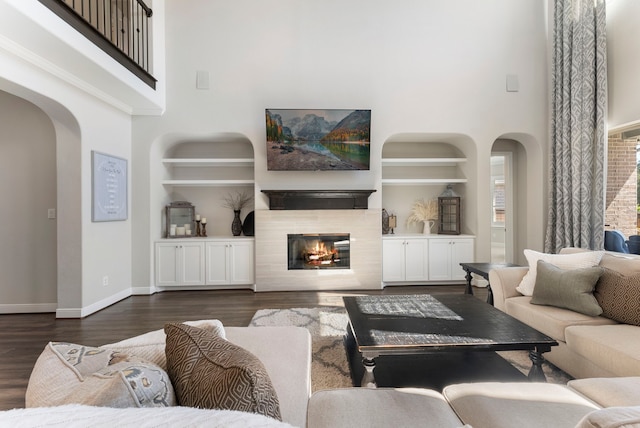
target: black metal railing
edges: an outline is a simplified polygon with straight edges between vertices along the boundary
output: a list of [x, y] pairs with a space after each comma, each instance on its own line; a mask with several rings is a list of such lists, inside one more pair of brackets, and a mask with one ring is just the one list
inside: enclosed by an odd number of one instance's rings
[[147, 6], [143, 0], [38, 0], [71, 25], [152, 87], [155, 88], [156, 79], [152, 75], [152, 65], [150, 48], [152, 40], [151, 25], [152, 9]]

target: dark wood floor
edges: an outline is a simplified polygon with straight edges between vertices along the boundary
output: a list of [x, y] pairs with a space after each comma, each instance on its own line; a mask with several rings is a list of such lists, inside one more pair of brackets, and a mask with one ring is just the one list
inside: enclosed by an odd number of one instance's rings
[[[55, 319], [55, 313], [0, 315], [0, 411], [24, 406], [24, 397], [29, 377], [35, 361], [49, 341], [64, 341], [92, 346], [96, 346], [117, 341], [153, 330], [161, 329], [167, 321], [180, 321], [206, 319], [219, 319], [226, 326], [247, 326], [255, 312], [259, 309], [328, 306], [342, 306], [342, 295], [364, 294], [360, 292], [278, 292], [256, 293], [249, 290], [223, 290], [219, 291], [179, 291], [158, 293], [150, 296], [132, 296], [83, 319]], [[435, 286], [388, 287], [383, 290], [370, 291], [365, 294], [463, 293], [465, 287], [461, 285]], [[486, 301], [487, 290], [474, 288], [475, 296]]]

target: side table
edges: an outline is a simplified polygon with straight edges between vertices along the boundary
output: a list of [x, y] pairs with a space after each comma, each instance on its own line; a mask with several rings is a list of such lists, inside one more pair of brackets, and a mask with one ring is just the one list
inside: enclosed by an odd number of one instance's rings
[[[509, 267], [517, 267], [521, 265], [509, 263], [460, 263], [461, 267], [466, 273], [465, 277], [467, 282], [465, 290], [465, 294], [469, 294], [473, 295], [472, 284], [471, 286], [472, 275], [470, 274], [474, 273], [489, 281], [489, 272], [493, 269]], [[488, 285], [488, 290], [487, 303], [493, 305], [493, 295], [490, 283]]]

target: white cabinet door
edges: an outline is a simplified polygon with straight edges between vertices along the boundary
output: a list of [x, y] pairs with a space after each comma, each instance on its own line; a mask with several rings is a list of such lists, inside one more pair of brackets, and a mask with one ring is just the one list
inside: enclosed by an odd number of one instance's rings
[[206, 243], [206, 285], [223, 285], [228, 283], [228, 272], [227, 268], [228, 250], [228, 242], [220, 241]]
[[429, 258], [428, 262], [429, 266], [429, 280], [435, 281], [448, 280], [450, 279], [451, 266], [450, 257], [450, 239], [429, 239]]
[[254, 245], [253, 241], [247, 241], [245, 242], [234, 242], [230, 244], [229, 251], [229, 270], [230, 274], [229, 279], [229, 284], [254, 284], [255, 280], [254, 279]]
[[204, 244], [196, 242], [192, 243], [188, 243], [177, 241], [176, 242], [156, 243], [156, 255], [155, 259], [156, 267], [156, 286], [164, 286], [203, 285], [205, 280], [204, 269]]
[[204, 285], [205, 281], [204, 247], [204, 243], [185, 243], [181, 245], [181, 251], [180, 253], [182, 258], [181, 263], [182, 268], [181, 285]]
[[428, 240], [424, 239], [407, 239], [405, 242], [405, 281], [425, 281], [429, 279], [428, 272], [428, 263], [429, 253]]
[[465, 272], [460, 265], [461, 262], [474, 262], [474, 243], [473, 239], [461, 238], [459, 239], [453, 239], [451, 247], [451, 280], [465, 280]]
[[428, 280], [428, 240], [421, 238], [400, 238], [388, 239], [383, 239], [383, 281], [387, 282], [404, 281], [424, 281]]
[[383, 252], [382, 256], [383, 268], [383, 281], [405, 281], [405, 258], [404, 254], [405, 248], [405, 241], [402, 239], [384, 239], [382, 243], [382, 248]]
[[235, 285], [254, 284], [254, 245], [253, 241], [215, 241], [206, 243], [206, 285]]
[[167, 286], [178, 285], [179, 282], [178, 259], [179, 246], [177, 244], [161, 243], [156, 243], [155, 250], [155, 281], [157, 286]]
[[465, 273], [460, 266], [460, 262], [474, 262], [474, 240], [470, 238], [452, 238], [445, 239], [439, 238], [430, 240], [429, 247], [429, 278], [431, 281], [446, 280], [465, 280]]

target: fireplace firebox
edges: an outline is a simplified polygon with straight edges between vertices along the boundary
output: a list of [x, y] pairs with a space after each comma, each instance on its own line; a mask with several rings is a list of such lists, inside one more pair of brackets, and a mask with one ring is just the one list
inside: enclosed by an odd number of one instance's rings
[[350, 235], [347, 233], [337, 234], [288, 234], [288, 270], [311, 269], [350, 269]]

